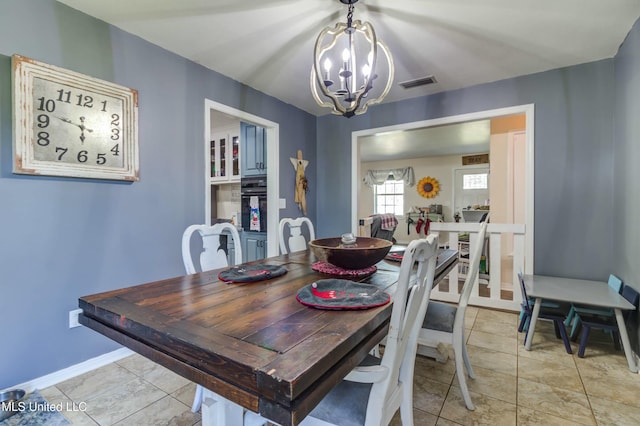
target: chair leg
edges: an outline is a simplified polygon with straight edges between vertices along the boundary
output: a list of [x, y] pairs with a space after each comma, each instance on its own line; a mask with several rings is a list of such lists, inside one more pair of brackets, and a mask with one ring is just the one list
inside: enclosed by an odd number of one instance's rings
[[578, 357], [583, 358], [586, 346], [586, 345], [590, 331], [590, 326], [583, 324], [582, 329], [582, 334], [578, 353]]
[[558, 321], [554, 321], [554, 329], [556, 337], [556, 338], [560, 338], [562, 337], [561, 335], [560, 328], [564, 328], [564, 324], [562, 323], [561, 325]]
[[568, 354], [572, 354], [572, 351], [567, 333], [562, 320], [561, 320], [554, 321], [557, 327], [565, 346], [566, 351]]
[[461, 390], [467, 409], [471, 410], [475, 410], [467, 385], [466, 380], [466, 375], [464, 369], [464, 365], [462, 343], [462, 338], [456, 335], [454, 330], [454, 337], [453, 341], [455, 362], [456, 368], [456, 372]]
[[402, 425], [413, 425], [413, 380], [408, 380], [403, 382], [403, 397], [400, 404], [400, 412]]
[[467, 373], [470, 378], [475, 379], [475, 374], [469, 360], [468, 353], [465, 342], [462, 342], [461, 346], [462, 348], [463, 359], [466, 367]]
[[201, 385], [197, 385], [196, 388], [193, 404], [191, 410], [194, 414], [200, 410], [203, 396], [203, 389]]
[[529, 316], [525, 314], [525, 315], [522, 316], [518, 329], [518, 333], [519, 332], [527, 331], [528, 328]]

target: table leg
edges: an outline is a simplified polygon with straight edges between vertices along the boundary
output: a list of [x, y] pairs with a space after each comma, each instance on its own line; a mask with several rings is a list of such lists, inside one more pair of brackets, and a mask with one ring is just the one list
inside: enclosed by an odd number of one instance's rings
[[622, 315], [621, 309], [614, 309], [616, 318], [623, 347], [630, 371], [637, 373], [638, 371], [638, 366], [636, 365], [632, 349], [630, 343], [623, 316]]
[[525, 350], [531, 350], [531, 346], [533, 339], [536, 324], [542, 302], [542, 298], [536, 298], [535, 303], [533, 309], [532, 315], [529, 322], [527, 336], [525, 343]]
[[203, 389], [202, 416], [202, 426], [234, 426], [243, 424], [243, 417], [244, 411], [242, 407], [226, 399], [207, 389]]

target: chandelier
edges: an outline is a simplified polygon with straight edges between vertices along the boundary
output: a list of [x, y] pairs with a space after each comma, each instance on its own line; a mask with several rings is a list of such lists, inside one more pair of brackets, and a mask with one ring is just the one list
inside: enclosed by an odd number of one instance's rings
[[[348, 118], [366, 112], [368, 106], [381, 102], [388, 93], [393, 82], [394, 68], [392, 57], [386, 45], [377, 38], [373, 27], [370, 23], [353, 20], [354, 4], [359, 0], [339, 0], [348, 6], [347, 23], [338, 22], [333, 28], [325, 27], [320, 33], [315, 44], [313, 66], [311, 72], [310, 84], [313, 97], [320, 106], [331, 108], [333, 114], [342, 115]], [[339, 68], [332, 72], [333, 67]], [[382, 84], [386, 77], [386, 84]]]

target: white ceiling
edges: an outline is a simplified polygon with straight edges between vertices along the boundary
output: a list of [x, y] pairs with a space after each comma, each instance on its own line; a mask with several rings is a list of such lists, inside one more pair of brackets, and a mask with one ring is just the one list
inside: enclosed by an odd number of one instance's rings
[[[390, 47], [396, 67], [395, 83], [385, 102], [395, 101], [551, 69], [613, 57], [640, 13], [640, 0], [360, 0], [355, 6], [354, 19], [372, 22], [378, 36]], [[315, 38], [323, 27], [346, 19], [347, 7], [337, 0], [57, 0], [83, 12], [101, 19], [177, 54], [316, 115], [328, 114], [328, 110], [317, 107], [310, 94], [309, 79]], [[437, 84], [405, 90], [396, 83], [434, 74]]]
[[361, 162], [396, 160], [410, 158], [418, 158], [459, 154], [472, 154], [489, 152], [490, 132], [490, 120], [475, 121], [424, 128], [420, 128], [409, 130], [401, 130], [359, 137], [360, 147], [360, 158]]

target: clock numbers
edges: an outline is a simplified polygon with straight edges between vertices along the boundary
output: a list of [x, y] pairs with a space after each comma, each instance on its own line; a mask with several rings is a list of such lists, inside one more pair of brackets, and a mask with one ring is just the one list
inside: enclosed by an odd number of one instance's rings
[[49, 145], [50, 141], [49, 140], [49, 133], [47, 132], [42, 131], [38, 133], [37, 144], [41, 146], [45, 146]]
[[44, 96], [37, 99], [39, 101], [39, 105], [37, 109], [40, 111], [45, 111], [51, 113], [55, 111], [55, 101], [51, 99], [45, 100]]
[[[98, 114], [113, 111], [114, 104], [107, 100], [97, 100], [92, 96], [72, 90], [61, 88], [52, 93], [53, 97], [42, 96], [37, 98], [34, 106], [37, 112], [34, 124], [39, 130], [35, 135], [35, 143], [42, 148], [51, 146], [54, 150], [50, 158], [60, 162], [91, 163], [95, 162], [96, 165], [111, 165], [114, 159], [120, 157], [120, 144], [122, 128], [121, 114], [115, 113], [107, 114], [102, 118], [98, 118], [90, 112], [82, 113], [77, 108], [86, 108], [95, 110]], [[110, 140], [119, 142], [110, 148], [108, 152], [91, 153], [90, 146], [84, 148], [85, 141], [94, 131], [94, 126], [99, 125], [100, 121], [108, 123], [108, 127], [104, 131], [109, 133]], [[58, 140], [54, 131], [61, 127], [51, 127], [52, 121], [62, 126], [70, 126], [64, 140]], [[85, 115], [94, 117], [89, 123]], [[74, 140], [79, 140], [79, 146]]]
[[61, 102], [70, 103], [71, 93], [71, 91], [65, 91], [62, 89], [61, 89], [57, 91], [58, 95], [58, 99], [57, 100]]
[[120, 118], [118, 114], [112, 114], [111, 119], [112, 117], [111, 126], [112, 126], [111, 133], [111, 139], [114, 140], [119, 140], [120, 136], [120, 128], [119, 130], [120, 122]]
[[49, 123], [49, 116], [45, 114], [39, 114], [37, 118], [38, 124], [36, 125], [40, 128], [44, 128], [48, 127]]
[[85, 107], [89, 108], [93, 108], [93, 97], [86, 95], [80, 94], [78, 95], [77, 96], [78, 100], [76, 105]]

